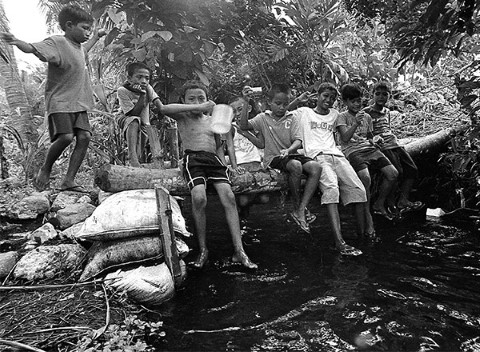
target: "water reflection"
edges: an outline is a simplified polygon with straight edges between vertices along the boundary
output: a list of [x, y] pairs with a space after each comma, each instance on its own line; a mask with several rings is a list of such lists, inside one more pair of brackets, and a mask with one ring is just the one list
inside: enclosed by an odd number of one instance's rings
[[[476, 234], [449, 226], [412, 219], [395, 225], [380, 224], [376, 231], [383, 237], [379, 244], [360, 240], [351, 243], [362, 249], [365, 255], [353, 258], [343, 257], [331, 250], [331, 235], [323, 209], [312, 207], [320, 216], [313, 226], [313, 237], [304, 236], [286, 222], [271, 205], [257, 206], [251, 215], [245, 233], [246, 251], [261, 267], [256, 273], [248, 273], [227, 261], [232, 249], [225, 225], [209, 204], [209, 244], [211, 251], [210, 265], [201, 272], [190, 274], [186, 288], [177, 294], [174, 300], [159, 309], [167, 329], [167, 339], [158, 349], [177, 351], [340, 351], [353, 350], [378, 351], [480, 351], [480, 292], [479, 288], [480, 262], [479, 240]], [[354, 231], [350, 212], [342, 211], [342, 224], [345, 231]]]

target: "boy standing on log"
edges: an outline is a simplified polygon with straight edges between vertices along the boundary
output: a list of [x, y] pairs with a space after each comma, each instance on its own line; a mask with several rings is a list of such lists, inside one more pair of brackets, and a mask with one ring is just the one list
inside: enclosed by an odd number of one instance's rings
[[131, 167], [140, 167], [139, 156], [142, 152], [145, 146], [145, 130], [150, 124], [150, 103], [152, 103], [159, 109], [160, 113], [165, 115], [198, 110], [205, 112], [209, 111], [212, 107], [209, 102], [202, 104], [188, 106], [184, 104], [173, 104], [163, 105], [157, 94], [149, 83], [151, 74], [149, 67], [143, 63], [139, 62], [135, 62], [127, 65], [127, 82], [122, 86], [117, 89], [117, 95], [122, 113], [118, 121], [119, 126], [126, 137], [127, 142], [129, 162]]
[[338, 204], [341, 198], [344, 205], [354, 203], [357, 219], [357, 225], [358, 229], [364, 229], [363, 204], [367, 199], [364, 186], [348, 161], [336, 145], [334, 134], [337, 127], [338, 111], [332, 108], [338, 94], [335, 86], [329, 83], [322, 83], [319, 87], [317, 105], [314, 110], [308, 107], [301, 107], [294, 111], [295, 115], [292, 126], [292, 149], [296, 150], [303, 147], [306, 156], [314, 159], [322, 169], [319, 183], [322, 194], [321, 203], [326, 205], [328, 215], [334, 234], [335, 247], [343, 255], [350, 255], [354, 256], [362, 254], [361, 251], [347, 244], [344, 240], [342, 235]]
[[[320, 166], [309, 157], [295, 152], [299, 149], [292, 145], [291, 130], [293, 114], [287, 110], [290, 104], [291, 92], [289, 87], [284, 84], [275, 84], [269, 92], [269, 105], [271, 109], [259, 114], [249, 121], [244, 113], [240, 123], [240, 127], [245, 130], [255, 130], [259, 132], [263, 135], [265, 142], [265, 152], [264, 161], [265, 165], [287, 173], [289, 186], [294, 202], [294, 211], [290, 213], [291, 218], [299, 227], [303, 232], [310, 233], [309, 223], [306, 216], [306, 208], [317, 188], [318, 182], [320, 175]], [[301, 177], [304, 172], [307, 177], [304, 188], [303, 194], [301, 197]], [[309, 221], [314, 221], [314, 216]]]
[[98, 39], [104, 32], [95, 32], [95, 37], [84, 46], [80, 45], [88, 40], [92, 32], [93, 18], [90, 14], [76, 6], [70, 5], [63, 7], [58, 16], [59, 25], [66, 34], [52, 36], [39, 43], [27, 43], [16, 38], [11, 33], [2, 33], [2, 39], [26, 53], [32, 53], [43, 61], [48, 62], [48, 69], [45, 96], [45, 101], [51, 145], [47, 153], [45, 161], [34, 180], [34, 186], [40, 191], [48, 188], [53, 165], [67, 147], [76, 139], [75, 147], [71, 156], [66, 174], [59, 187], [62, 190], [86, 192], [85, 188], [75, 183], [75, 177], [86, 154], [91, 136], [91, 128], [89, 123], [87, 111], [92, 109], [94, 105], [93, 92], [87, 67], [88, 63], [87, 51]]
[[372, 217], [370, 211], [370, 202], [371, 196], [370, 192], [371, 178], [369, 169], [380, 171], [384, 176], [379, 188], [378, 196], [372, 207], [374, 213], [381, 215], [392, 221], [392, 219], [386, 209], [385, 204], [387, 197], [393, 189], [398, 173], [395, 168], [381, 151], [371, 142], [373, 127], [371, 116], [362, 111], [362, 91], [356, 84], [345, 84], [341, 89], [341, 95], [344, 102], [347, 107], [347, 111], [340, 113], [337, 122], [337, 127], [340, 137], [339, 139], [342, 151], [351, 164], [365, 187], [367, 196], [367, 201], [364, 205], [365, 228], [361, 234], [371, 238], [375, 238], [375, 231]]
[[408, 199], [418, 173], [418, 169], [410, 155], [406, 152], [405, 148], [399, 145], [396, 137], [393, 133], [390, 126], [390, 110], [385, 106], [391, 94], [391, 87], [389, 83], [384, 81], [380, 81], [373, 86], [373, 104], [363, 110], [372, 117], [373, 127], [373, 140], [398, 171], [399, 175], [400, 189], [400, 195], [396, 202], [394, 197], [387, 198], [387, 208], [393, 213], [402, 212], [421, 209], [424, 205], [421, 201], [412, 202]]
[[[200, 250], [198, 257], [193, 263], [194, 267], [199, 269], [204, 266], [208, 258], [208, 251], [206, 243], [206, 217], [205, 210], [207, 202], [206, 190], [207, 184], [212, 184], [215, 189], [224, 208], [227, 222], [232, 238], [234, 249], [232, 261], [239, 263], [249, 269], [256, 269], [257, 265], [251, 261], [245, 252], [242, 244], [240, 226], [235, 199], [230, 183], [227, 167], [221, 161], [218, 155], [224, 158], [223, 146], [220, 141], [220, 137], [211, 130], [211, 117], [203, 114], [200, 109], [186, 113], [171, 115], [177, 122], [184, 150], [183, 165], [185, 178], [191, 193], [192, 201], [192, 209]], [[181, 97], [182, 103], [189, 105], [209, 103], [213, 107], [213, 103], [207, 100], [207, 88], [199, 81], [189, 81], [182, 86]]]

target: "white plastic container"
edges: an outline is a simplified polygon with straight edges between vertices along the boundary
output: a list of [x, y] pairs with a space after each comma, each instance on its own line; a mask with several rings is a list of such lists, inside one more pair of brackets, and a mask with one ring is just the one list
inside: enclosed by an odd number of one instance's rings
[[215, 133], [220, 134], [224, 134], [230, 131], [231, 126], [233, 118], [233, 110], [231, 106], [224, 104], [218, 104], [213, 107], [211, 119], [211, 130]]

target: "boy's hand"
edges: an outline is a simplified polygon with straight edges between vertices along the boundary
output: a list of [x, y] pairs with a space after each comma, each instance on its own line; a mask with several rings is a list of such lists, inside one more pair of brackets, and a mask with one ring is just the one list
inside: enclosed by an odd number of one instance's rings
[[142, 91], [143, 92], [147, 91], [139, 84], [136, 84], [131, 86], [133, 87], [131, 88]]
[[355, 123], [356, 121], [357, 125], [361, 125], [362, 122], [366, 115], [365, 111], [361, 110], [363, 111], [360, 111], [356, 114], [355, 119]]
[[384, 143], [384, 139], [379, 135], [375, 135], [372, 140], [374, 145], [378, 146], [383, 144]]
[[210, 100], [204, 103], [200, 104], [200, 111], [209, 113], [210, 112], [211, 112], [213, 108], [216, 104], [212, 101]]
[[297, 101], [301, 103], [307, 103], [310, 98], [310, 93], [307, 91], [301, 94], [301, 95], [297, 97]]
[[103, 36], [107, 35], [107, 33], [105, 29], [101, 28], [97, 30], [96, 34], [98, 37], [99, 38], [103, 37]]
[[0, 36], [2, 40], [9, 44], [13, 44], [13, 43], [16, 39], [14, 35], [10, 33], [6, 32], [2, 32], [1, 34], [0, 32]]
[[280, 152], [280, 157], [283, 157], [281, 158], [288, 156], [289, 154], [289, 150], [287, 149], [282, 149]]
[[232, 170], [234, 173], [235, 174], [240, 174], [238, 175], [245, 173], [245, 169], [243, 167], [239, 166], [238, 166]]

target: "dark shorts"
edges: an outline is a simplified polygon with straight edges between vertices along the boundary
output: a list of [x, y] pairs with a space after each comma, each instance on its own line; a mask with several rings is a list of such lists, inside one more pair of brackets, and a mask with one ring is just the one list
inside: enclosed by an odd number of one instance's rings
[[53, 113], [48, 116], [48, 125], [50, 140], [52, 143], [56, 139], [59, 134], [75, 134], [75, 129], [87, 131], [91, 133], [91, 129], [88, 118], [88, 115], [86, 111], [70, 113]]
[[389, 160], [380, 150], [371, 148], [373, 149], [368, 149], [356, 151], [352, 153], [348, 156], [348, 160], [356, 172], [360, 171], [364, 169], [369, 168], [372, 170], [379, 170], [391, 164]]
[[406, 151], [403, 147], [395, 147], [397, 148], [382, 150], [385, 156], [386, 156], [399, 172], [399, 177], [406, 179], [415, 179], [418, 175], [418, 169], [416, 165], [411, 157]]
[[186, 150], [183, 158], [184, 176], [187, 182], [189, 189], [192, 190], [195, 186], [203, 184], [206, 188], [208, 182], [214, 183], [218, 182], [222, 182], [231, 184], [227, 168], [220, 160], [217, 155], [209, 152]]
[[288, 162], [292, 160], [296, 160], [300, 162], [303, 165], [308, 162], [313, 161], [313, 159], [301, 154], [291, 154], [284, 157], [277, 156], [273, 158], [269, 166], [273, 168], [277, 169], [281, 171], [287, 172], [286, 165], [287, 167]]

